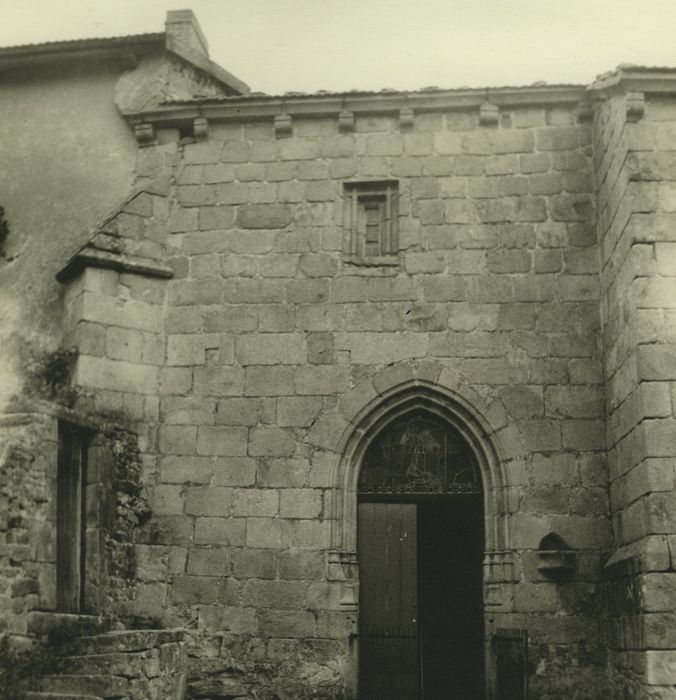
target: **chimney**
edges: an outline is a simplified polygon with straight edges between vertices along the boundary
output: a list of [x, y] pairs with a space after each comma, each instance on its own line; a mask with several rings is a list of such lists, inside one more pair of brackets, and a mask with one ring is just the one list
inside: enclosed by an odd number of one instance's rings
[[168, 10], [165, 24], [166, 40], [167, 48], [172, 49], [181, 47], [185, 49], [190, 49], [208, 57], [208, 43], [192, 10], [188, 9], [184, 10]]

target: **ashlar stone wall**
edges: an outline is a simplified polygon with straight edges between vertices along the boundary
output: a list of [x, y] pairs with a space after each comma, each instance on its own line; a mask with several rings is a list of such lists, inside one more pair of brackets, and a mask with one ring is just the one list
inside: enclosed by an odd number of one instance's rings
[[[608, 511], [603, 381], [599, 308], [600, 292], [590, 125], [567, 103], [546, 107], [501, 108], [498, 124], [482, 125], [475, 110], [420, 111], [408, 125], [390, 113], [356, 116], [352, 130], [339, 129], [338, 116], [294, 119], [289, 135], [276, 134], [272, 119], [210, 122], [207, 141], [179, 141], [178, 129], [158, 129], [158, 144], [139, 151], [138, 186], [154, 193], [144, 222], [127, 235], [143, 237], [149, 224], [174, 277], [149, 280], [139, 273], [87, 269], [69, 284], [67, 296], [72, 337], [80, 338], [77, 381], [91, 392], [98, 409], [131, 410], [142, 427], [140, 442], [153, 515], [139, 539], [136, 611], [194, 629], [193, 676], [266, 698], [281, 690], [294, 698], [351, 696], [355, 671], [350, 635], [357, 631], [354, 601], [345, 606], [345, 586], [329, 576], [328, 552], [334, 544], [338, 449], [357, 428], [355, 416], [401, 377], [454, 377], [451, 388], [483, 417], [503, 474], [497, 506], [487, 509], [487, 531], [500, 521], [500, 551], [508, 550], [509, 563], [500, 574], [487, 567], [486, 625], [529, 629], [532, 697], [578, 697], [605, 682], [599, 623], [601, 569], [614, 543]], [[399, 192], [399, 251], [395, 265], [360, 265], [344, 257], [343, 184], [367, 180], [397, 180]], [[571, 580], [556, 583], [538, 571], [535, 551], [548, 533], [559, 534], [577, 554], [577, 570]]]

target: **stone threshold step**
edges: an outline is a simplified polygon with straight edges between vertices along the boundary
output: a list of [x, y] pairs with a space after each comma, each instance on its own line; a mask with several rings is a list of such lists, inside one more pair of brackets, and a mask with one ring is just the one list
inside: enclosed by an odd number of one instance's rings
[[115, 653], [129, 653], [149, 650], [165, 644], [179, 642], [183, 640], [185, 634], [184, 630], [179, 629], [171, 630], [162, 629], [158, 630], [147, 629], [145, 630], [116, 630], [80, 638], [76, 640], [76, 648], [80, 650], [80, 655]]
[[39, 682], [39, 689], [43, 692], [90, 696], [104, 698], [120, 698], [126, 695], [128, 684], [127, 679], [116, 676], [106, 675], [81, 675], [61, 674], [59, 675], [48, 675], [42, 676]]
[[39, 635], [46, 634], [52, 631], [67, 625], [75, 630], [79, 627], [83, 630], [80, 634], [90, 629], [95, 633], [99, 633], [103, 632], [106, 624], [104, 618], [93, 615], [53, 612], [55, 611], [32, 611], [28, 616], [28, 628], [31, 633]]
[[23, 695], [25, 700], [104, 700], [99, 696], [65, 693], [40, 692], [28, 692]]

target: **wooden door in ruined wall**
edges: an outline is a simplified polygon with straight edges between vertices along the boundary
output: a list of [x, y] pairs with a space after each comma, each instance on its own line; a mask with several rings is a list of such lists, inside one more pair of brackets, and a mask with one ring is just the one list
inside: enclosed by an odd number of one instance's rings
[[84, 604], [85, 560], [85, 500], [87, 465], [87, 441], [82, 432], [62, 422], [59, 426], [59, 438], [57, 468], [56, 520], [56, 596], [57, 608], [60, 612], [75, 613], [82, 612]]
[[418, 412], [394, 423], [371, 443], [364, 458], [359, 480], [358, 545], [360, 568], [359, 663], [359, 700], [435, 700], [484, 698], [484, 636], [482, 601], [483, 515], [480, 477], [474, 457], [460, 436], [434, 417]]

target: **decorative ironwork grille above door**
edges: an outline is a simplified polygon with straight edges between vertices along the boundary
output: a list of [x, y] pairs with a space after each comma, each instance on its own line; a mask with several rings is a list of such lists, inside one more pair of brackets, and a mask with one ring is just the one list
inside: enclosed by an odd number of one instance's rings
[[370, 445], [363, 460], [358, 486], [360, 496], [380, 494], [439, 495], [464, 493], [469, 494], [481, 492], [481, 480], [474, 456], [462, 437], [440, 422], [423, 414], [415, 414], [398, 421], [378, 436]]

